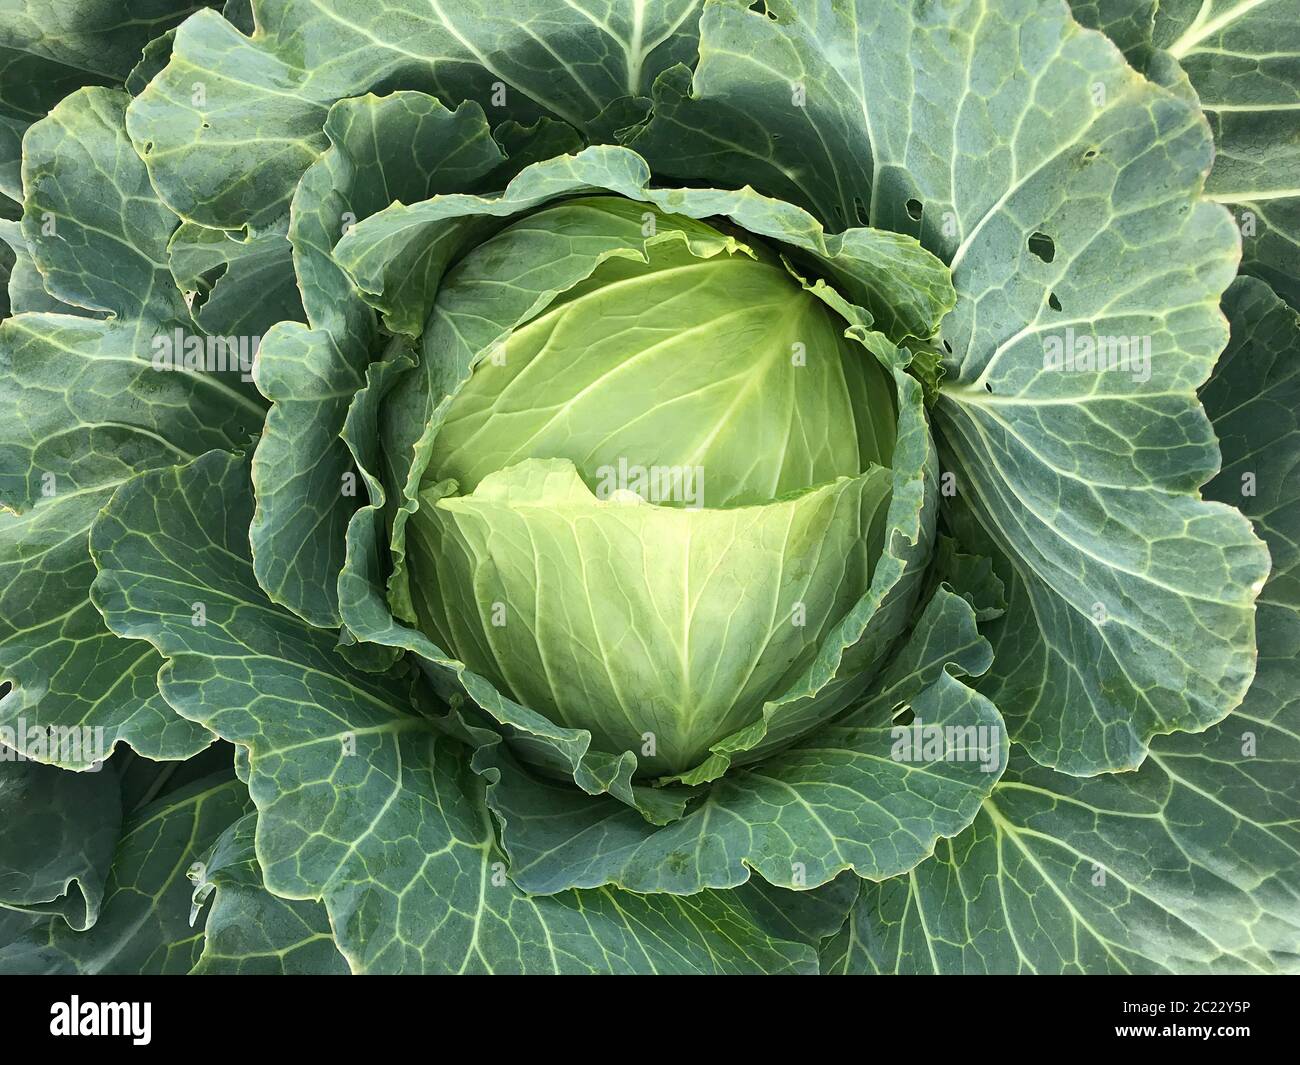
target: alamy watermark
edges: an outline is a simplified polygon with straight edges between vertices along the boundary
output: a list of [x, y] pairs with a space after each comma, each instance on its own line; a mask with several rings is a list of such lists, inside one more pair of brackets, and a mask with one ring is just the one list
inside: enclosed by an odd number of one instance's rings
[[947, 725], [927, 724], [917, 717], [909, 723], [896, 725], [891, 728], [891, 757], [894, 761], [910, 763], [955, 762], [978, 762], [982, 771], [987, 773], [998, 772], [1003, 768], [1002, 733], [998, 728], [988, 725]]
[[1151, 379], [1151, 337], [1138, 335], [1128, 336], [1094, 334], [1088, 333], [1076, 334], [1073, 327], [1067, 327], [1062, 335], [1054, 334], [1046, 336], [1043, 341], [1043, 369], [1049, 371], [1084, 372], [1128, 372], [1135, 382], [1144, 383]]
[[187, 333], [179, 327], [170, 333], [155, 335], [152, 341], [152, 367], [158, 371], [219, 372], [239, 372], [243, 381], [251, 383], [255, 357], [261, 341], [261, 336], [209, 336]]
[[82, 1001], [79, 996], [73, 995], [66, 1001], [56, 1001], [50, 1006], [49, 1034], [55, 1037], [129, 1037], [133, 1045], [144, 1046], [151, 1043], [151, 1002], [131, 1001], [108, 1002], [94, 1001]]
[[617, 490], [630, 492], [651, 503], [678, 503], [695, 510], [703, 507], [704, 491], [704, 471], [702, 466], [644, 465], [629, 463], [625, 457], [620, 457], [616, 464], [608, 464], [597, 467], [595, 471], [596, 481], [595, 494], [598, 499], [609, 500]]
[[104, 726], [68, 726], [38, 725], [19, 718], [11, 725], [0, 725], [0, 762], [18, 762], [30, 760], [60, 764], [90, 765], [96, 770], [108, 755]]

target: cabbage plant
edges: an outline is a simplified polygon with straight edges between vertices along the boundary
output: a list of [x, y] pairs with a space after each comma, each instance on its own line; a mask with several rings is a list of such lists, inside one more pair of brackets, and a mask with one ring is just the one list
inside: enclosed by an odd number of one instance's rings
[[1299, 589], [1300, 12], [1295, 1], [574, 0], [567, 2], [233, 0], [221, 5], [36, 0], [0, 14], [0, 223], [8, 295], [0, 341], [0, 971], [99, 973], [1274, 973], [1300, 970]]

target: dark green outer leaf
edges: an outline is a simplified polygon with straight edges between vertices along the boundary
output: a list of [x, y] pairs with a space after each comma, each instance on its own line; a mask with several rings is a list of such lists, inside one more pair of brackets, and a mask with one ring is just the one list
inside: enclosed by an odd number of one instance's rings
[[158, 761], [148, 759], [129, 749], [121, 751], [109, 762], [118, 770], [123, 816], [128, 820], [137, 815], [142, 809], [169, 794], [187, 787], [200, 780], [229, 769], [238, 751], [225, 742], [216, 742], [195, 756], [184, 760]]
[[121, 83], [135, 64], [145, 44], [205, 5], [188, 0], [29, 0], [15, 9], [7, 10], [0, 32], [0, 44], [86, 71], [94, 71]]
[[227, 770], [165, 796], [128, 821], [117, 847], [98, 922], [87, 932], [74, 932], [58, 921], [41, 927], [0, 949], [0, 974], [185, 974], [193, 967], [202, 946], [203, 925], [191, 926], [189, 868], [208, 851], [222, 831], [250, 808], [246, 789]]
[[127, 78], [146, 44], [201, 6], [184, 0], [31, 0], [7, 5], [0, 26], [0, 194], [18, 202], [22, 200], [20, 169], [22, 136], [30, 124], [42, 118], [59, 100], [81, 86], [117, 84]]
[[13, 749], [0, 746], [0, 904], [34, 913], [61, 913], [71, 928], [80, 931], [96, 923], [108, 870], [118, 839], [122, 818], [116, 771], [108, 764], [93, 772], [71, 773], [28, 761], [16, 761]]
[[465, 104], [452, 113], [425, 93], [401, 92], [385, 97], [366, 96], [336, 103], [324, 127], [332, 146], [309, 168], [295, 192], [288, 235], [309, 324], [285, 323], [270, 331], [259, 351], [257, 386], [273, 404], [254, 460], [253, 475], [258, 504], [250, 532], [258, 578], [272, 599], [320, 627], [339, 626], [335, 583], [344, 561], [344, 530], [356, 506], [358, 489], [351, 456], [339, 436], [349, 404], [380, 344], [374, 312], [360, 299], [332, 257], [333, 246], [349, 226], [397, 200], [415, 201], [440, 192], [472, 186], [505, 162], [478, 104]]
[[200, 870], [192, 874], [196, 907], [215, 892], [206, 920], [202, 953], [191, 975], [348, 975], [349, 968], [335, 946], [325, 909], [317, 902], [280, 899], [266, 891], [255, 853], [256, 814], [247, 814], [224, 831]]
[[85, 85], [111, 84], [112, 79], [104, 75], [69, 66], [0, 45], [0, 193], [20, 210], [23, 197], [21, 171], [23, 137], [31, 124], [40, 119], [66, 95]]
[[148, 42], [142, 50], [141, 57], [124, 80], [124, 88], [133, 96], [138, 95], [146, 86], [167, 64], [170, 59], [176, 29], [171, 29]]
[[908, 632], [898, 641], [888, 662], [873, 681], [867, 694], [839, 723], [857, 725], [880, 725], [892, 720], [912, 697], [930, 686], [945, 672], [955, 677], [980, 677], [992, 663], [991, 649], [977, 629], [978, 612], [971, 605], [946, 585], [934, 587], [929, 597], [917, 610], [917, 615]]
[[1224, 465], [1206, 495], [1238, 504], [1254, 521], [1274, 556], [1274, 570], [1260, 598], [1260, 650], [1257, 676], [1242, 706], [1221, 723], [1199, 734], [1159, 737], [1139, 771], [1080, 780], [1040, 768], [1019, 752], [972, 827], [907, 876], [865, 887], [849, 922], [822, 954], [825, 969], [852, 972], [1296, 972], [1300, 970], [1300, 799], [1294, 771], [1300, 760], [1300, 700], [1294, 666], [1300, 654], [1300, 498], [1296, 470], [1300, 462], [1300, 318], [1257, 280], [1240, 279], [1223, 301], [1232, 324], [1232, 341], [1202, 395], [1223, 445]]
[[[0, 319], [7, 317], [11, 314], [10, 287], [16, 263], [16, 254], [14, 248], [14, 241], [7, 235], [0, 239]], [[0, 224], [9, 227], [15, 225], [10, 219], [0, 219]]]
[[1264, 279], [1294, 307], [1300, 307], [1300, 14], [1291, 0], [1163, 0], [1158, 6], [1153, 42], [1182, 66], [1209, 120], [1216, 146], [1214, 166], [1206, 185], [1207, 197], [1231, 207], [1243, 237], [1242, 271]]
[[175, 715], [156, 692], [159, 657], [142, 645], [120, 640], [108, 632], [86, 597], [94, 573], [85, 542], [91, 521], [119, 484], [138, 470], [184, 460], [212, 447], [243, 447], [261, 423], [262, 407], [235, 375], [155, 370], [151, 363], [154, 340], [195, 331], [166, 264], [166, 245], [177, 220], [158, 202], [120, 124], [126, 97], [118, 90], [88, 88], [70, 95], [28, 133], [25, 166], [29, 194], [24, 225], [27, 248], [49, 289], [82, 307], [96, 307], [118, 316], [108, 321], [58, 314], [25, 314], [0, 323], [0, 403], [8, 415], [0, 421], [0, 650], [0, 670], [15, 686], [0, 702], [0, 725], [14, 729], [16, 746], [31, 751], [27, 728], [86, 727], [102, 746], [97, 752], [46, 751], [35, 756], [81, 769], [122, 741], [153, 758], [188, 758], [212, 741], [209, 733]]
[[[957, 479], [956, 513], [966, 508], [982, 529], [1009, 593], [1007, 614], [988, 631], [997, 657], [984, 691], [1004, 710], [1015, 737], [1041, 763], [1080, 775], [1139, 765], [1153, 736], [1212, 725], [1241, 700], [1253, 674], [1254, 600], [1267, 570], [1266, 555], [1238, 513], [1200, 501], [1197, 490], [1218, 466], [1214, 436], [1194, 394], [1226, 338], [1217, 299], [1232, 276], [1237, 236], [1221, 209], [1194, 200], [1212, 149], [1198, 113], [1149, 86], [1113, 60], [1105, 72], [1106, 107], [1094, 110], [1082, 99], [1086, 124], [1059, 132], [1032, 157], [1041, 161], [968, 231], [952, 259], [960, 300], [944, 331], [955, 350], [935, 413], [942, 457]], [[1106, 370], [1044, 369], [1048, 343], [1071, 344], [1075, 332], [1149, 346], [1149, 364]], [[1051, 235], [1052, 261], [1041, 261], [1025, 238], [1036, 230]], [[1011, 296], [998, 293], [1009, 257], [1017, 258], [1020, 287]], [[1074, 43], [1082, 62], [1105, 43], [1091, 36]], [[976, 530], [957, 521], [960, 536], [978, 547]], [[1147, 131], [1140, 145], [1131, 139], [1135, 121]], [[1114, 219], [1099, 232], [1097, 210]]]
[[244, 34], [250, 36], [255, 32], [255, 19], [253, 9], [253, 0], [226, 0], [221, 6], [222, 16]]
[[33, 258], [19, 221], [0, 220], [0, 238], [5, 246], [0, 251], [7, 251], [11, 260], [7, 281], [8, 309], [0, 318], [27, 312], [63, 313], [91, 317], [101, 317], [94, 312], [62, 302], [49, 294]]
[[1168, 6], [1155, 0], [1069, 0], [1070, 8], [1075, 18], [1084, 26], [1102, 32], [1116, 44], [1134, 66], [1140, 70], [1150, 51], [1157, 10]]
[[24, 936], [38, 925], [44, 925], [55, 919], [44, 917], [24, 911], [0, 907], [0, 950]]
[[80, 755], [61, 749], [37, 757], [79, 767], [106, 756], [117, 742], [125, 742], [154, 758], [189, 757], [212, 741], [209, 733], [177, 717], [158, 696], [155, 677], [162, 660], [143, 645], [120, 640], [107, 631], [86, 597], [95, 571], [85, 545], [88, 526], [116, 488], [136, 470], [172, 463], [209, 447], [242, 445], [256, 425], [259, 408], [240, 399], [212, 376], [157, 372], [138, 352], [133, 328], [64, 315], [25, 315], [0, 323], [0, 395], [11, 414], [0, 427], [0, 499], [20, 512], [0, 511], [0, 669], [15, 687], [0, 703], [0, 724], [15, 730], [18, 747], [31, 751], [26, 728], [60, 726], [101, 730], [102, 750]]
[[167, 243], [177, 220], [155, 196], [144, 167], [122, 135], [128, 95], [116, 89], [85, 88], [65, 99], [44, 119], [31, 128], [24, 139], [23, 166], [24, 209], [23, 232], [47, 290], [58, 299], [88, 309], [107, 312], [138, 327], [141, 338], [154, 336], [159, 326], [186, 325], [191, 318], [167, 266]]
[[986, 556], [964, 553], [952, 538], [941, 533], [936, 539], [935, 556], [931, 571], [932, 579], [945, 581], [972, 604], [981, 623], [994, 620], [1006, 612], [1005, 586], [996, 573], [991, 560]]
[[271, 230], [242, 241], [223, 231], [206, 229], [186, 223], [177, 228], [168, 246], [168, 263], [178, 289], [197, 295], [191, 306], [198, 324], [207, 334], [245, 340], [253, 353], [265, 333], [279, 321], [303, 321], [304, 313], [291, 258], [291, 248], [284, 232]]
[[[330, 106], [339, 99], [400, 87], [432, 92], [450, 105], [474, 99], [491, 114], [493, 126], [510, 118], [524, 125], [551, 114], [592, 136], [612, 133], [605, 127], [630, 121], [624, 97], [644, 95], [660, 69], [693, 56], [699, 0], [649, 0], [630, 6], [594, 0], [557, 5], [546, 0], [523, 0], [505, 9], [486, 0], [398, 0], [385, 6], [359, 7], [341, 0], [283, 0], [254, 6], [259, 29], [250, 40], [216, 15], [201, 11], [179, 29], [171, 63], [133, 103], [130, 121], [131, 132], [165, 200], [183, 217], [215, 228], [264, 227], [284, 214], [298, 178], [326, 145], [321, 130]], [[205, 86], [205, 103], [193, 103], [194, 82]], [[241, 144], [238, 167], [229, 165], [232, 144]]]
[[1069, 0], [1076, 17], [1085, 24], [1104, 31], [1151, 80], [1188, 95], [1204, 109], [1215, 137], [1216, 159], [1207, 184], [1207, 197], [1230, 206], [1243, 236], [1242, 272], [1264, 279], [1293, 306], [1300, 307], [1300, 149], [1296, 149], [1300, 120], [1300, 22], [1291, 0], [1166, 0], [1128, 5], [1124, 0]]

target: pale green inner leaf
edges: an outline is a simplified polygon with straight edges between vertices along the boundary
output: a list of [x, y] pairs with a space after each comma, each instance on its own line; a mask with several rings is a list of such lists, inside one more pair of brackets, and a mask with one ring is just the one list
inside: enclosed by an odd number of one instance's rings
[[[842, 337], [845, 325], [768, 254], [712, 254], [705, 259], [684, 241], [651, 245], [648, 258], [613, 257], [486, 354], [450, 406], [434, 446], [425, 485], [453, 478], [469, 492], [487, 475], [528, 458], [568, 458], [597, 492], [661, 469], [692, 483], [672, 495], [657, 494], [654, 503], [719, 506], [767, 500], [889, 461], [895, 420], [891, 388], [868, 351]], [[566, 203], [527, 217], [474, 250], [457, 273], [481, 276], [523, 232], [533, 228], [546, 236], [591, 225], [583, 215], [599, 209], [610, 220], [604, 229], [629, 228], [629, 249], [643, 242], [642, 217], [655, 218], [644, 204], [601, 198]], [[662, 223], [694, 233], [710, 227], [678, 216]], [[453, 274], [448, 287], [466, 284]]]
[[782, 691], [808, 664], [829, 631], [864, 594], [883, 542], [891, 476], [881, 466], [763, 506], [697, 510], [656, 506], [625, 490], [604, 501], [595, 497], [567, 460], [529, 460], [484, 479], [472, 496], [450, 497], [426, 489], [411, 525], [416, 541], [416, 605], [423, 627], [471, 667], [518, 700], [564, 725], [589, 729], [599, 750], [637, 752], [642, 774], [684, 771], [706, 757], [710, 744], [759, 718], [764, 700]]

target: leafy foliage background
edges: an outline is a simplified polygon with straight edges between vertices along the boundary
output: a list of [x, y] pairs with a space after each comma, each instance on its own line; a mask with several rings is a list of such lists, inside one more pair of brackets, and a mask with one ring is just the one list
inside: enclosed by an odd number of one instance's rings
[[[1300, 4], [1295, 0], [1009, 0], [1005, 2], [625, 0], [454, 2], [39, 0], [0, 4], [0, 679], [0, 972], [151, 973], [584, 972], [823, 973], [1295, 972], [1300, 966], [1300, 582], [1300, 430]], [[446, 298], [450, 265], [516, 214], [597, 189], [679, 218], [719, 219], [777, 245], [830, 284], [810, 285], [886, 368], [899, 413], [886, 541], [870, 592], [786, 700], [665, 789], [634, 781], [635, 760], [598, 751], [585, 730], [558, 727], [437, 647], [400, 609], [406, 561], [384, 518], [440, 411], [489, 344], [588, 273], [627, 239], [515, 247], [545, 269], [516, 271], [495, 303]], [[905, 765], [889, 757], [893, 714], [904, 704], [927, 722], [981, 722], [1011, 751], [1000, 776], [956, 763]], [[1065, 326], [1153, 338], [1150, 378], [1041, 373], [1042, 336]], [[253, 375], [158, 373], [148, 357], [153, 337], [172, 334], [260, 336]], [[83, 725], [104, 730], [107, 758], [69, 755], [46, 738]], [[503, 734], [547, 751], [566, 779], [534, 773]]]

